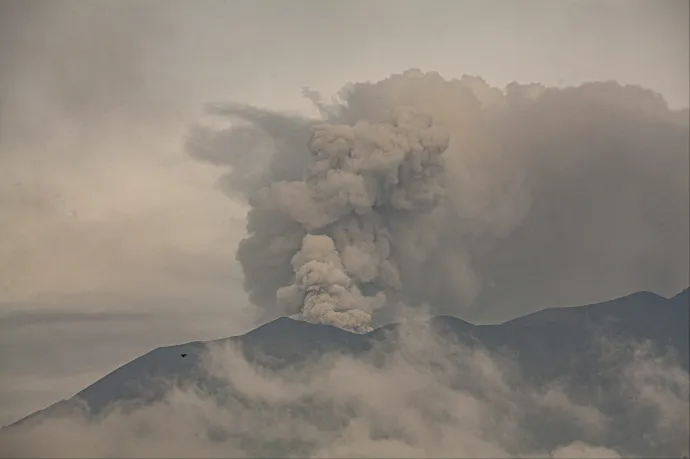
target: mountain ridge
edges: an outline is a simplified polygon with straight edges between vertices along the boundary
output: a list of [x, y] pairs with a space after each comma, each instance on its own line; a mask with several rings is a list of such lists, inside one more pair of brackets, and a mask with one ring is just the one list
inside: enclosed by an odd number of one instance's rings
[[[203, 353], [209, 345], [240, 342], [249, 361], [260, 361], [262, 355], [268, 355], [276, 362], [286, 361], [292, 362], [333, 351], [345, 351], [356, 355], [370, 351], [376, 342], [385, 341], [385, 335], [394, 335], [401, 326], [400, 322], [385, 325], [365, 334], [355, 334], [329, 325], [313, 324], [285, 317], [281, 317], [239, 335], [207, 341], [197, 341], [156, 348], [115, 369], [68, 399], [60, 401], [16, 421], [5, 428], [19, 425], [35, 417], [45, 415], [66, 405], [74, 406], [85, 402], [91, 414], [98, 414], [114, 401], [107, 394], [119, 394], [120, 399], [134, 399], [142, 395], [141, 381], [147, 379], [163, 380], [167, 378], [177, 381], [181, 375], [192, 371], [199, 364]], [[658, 344], [667, 344], [677, 349], [682, 367], [688, 369], [687, 336], [690, 289], [686, 289], [669, 299], [652, 292], [639, 292], [599, 303], [575, 306], [548, 308], [498, 324], [476, 325], [454, 316], [442, 315], [432, 317], [424, 321], [438, 333], [449, 332], [465, 344], [479, 345], [493, 350], [504, 349], [522, 355], [535, 353], [537, 357], [523, 359], [522, 363], [532, 370], [539, 365], [539, 361], [550, 358], [547, 350], [555, 346], [540, 347], [540, 341], [534, 338], [550, 334], [553, 343], [563, 342], [563, 338], [580, 334], [580, 328], [575, 331], [570, 330], [573, 326], [585, 328], [591, 324], [615, 331], [621, 322], [630, 322], [624, 332], [639, 340], [650, 339]], [[658, 313], [654, 323], [639, 316], [652, 312], [664, 312], [664, 306], [677, 307], [679, 312], [668, 317]], [[569, 353], [584, 352], [584, 348], [576, 343]], [[667, 340], [660, 339], [658, 334], [670, 334], [671, 338]], [[185, 359], [179, 358], [182, 353], [188, 354]], [[540, 333], [528, 332], [537, 328]], [[310, 343], [307, 353], [305, 343]]]

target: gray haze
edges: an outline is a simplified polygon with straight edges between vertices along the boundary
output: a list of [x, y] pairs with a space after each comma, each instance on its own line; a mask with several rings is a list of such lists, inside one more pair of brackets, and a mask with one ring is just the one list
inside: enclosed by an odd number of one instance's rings
[[[671, 113], [652, 93], [607, 83], [551, 93], [539, 102], [525, 102], [515, 86], [507, 117], [477, 107], [471, 94], [443, 81], [475, 74], [502, 91], [512, 81], [561, 87], [607, 81], [639, 85], [660, 93], [673, 108], [688, 106], [688, 1], [524, 2], [363, 2], [42, 2], [0, 1], [0, 309], [3, 349], [12, 349], [12, 360], [2, 359], [0, 398], [21, 402], [1, 414], [6, 422], [75, 392], [91, 379], [159, 344], [237, 333], [280, 311], [250, 306], [241, 282], [253, 283], [234, 259], [239, 240], [245, 235], [246, 193], [275, 179], [302, 180], [303, 161], [285, 161], [285, 154], [308, 158], [308, 126], [320, 113], [302, 93], [304, 86], [322, 94], [326, 105], [347, 82], [381, 81], [412, 67], [443, 74], [426, 77], [411, 101], [447, 123], [452, 142], [464, 151], [449, 161], [451, 176], [465, 179], [446, 184], [453, 212], [447, 206], [429, 244], [443, 241], [449, 249], [429, 273], [444, 273], [428, 288], [410, 284], [404, 294], [414, 302], [431, 301], [437, 309], [481, 321], [503, 320], [545, 306], [593, 301], [645, 288], [668, 294], [687, 286], [687, 113]], [[206, 153], [186, 149], [190, 126], [214, 123], [200, 119], [204, 102], [249, 103], [262, 109], [242, 109], [244, 140], [233, 129]], [[381, 108], [398, 104], [400, 97], [384, 84], [355, 86], [348, 110], [335, 110], [330, 121], [353, 123], [358, 119], [378, 119]], [[60, 360], [61, 366], [45, 364], [49, 355], [73, 352], [76, 345], [84, 358]], [[242, 152], [252, 170], [227, 174], [228, 165]], [[283, 282], [249, 290], [269, 296], [291, 280]], [[140, 319], [111, 319], [134, 311], [149, 326], [126, 327]], [[257, 179], [276, 150], [270, 174]], [[229, 141], [252, 149], [228, 151]], [[437, 102], [449, 103], [443, 113], [433, 112]], [[371, 91], [385, 96], [382, 101], [367, 100]], [[27, 313], [41, 324], [21, 322]], [[293, 117], [265, 110], [291, 110]], [[150, 331], [162, 323], [160, 338]]]

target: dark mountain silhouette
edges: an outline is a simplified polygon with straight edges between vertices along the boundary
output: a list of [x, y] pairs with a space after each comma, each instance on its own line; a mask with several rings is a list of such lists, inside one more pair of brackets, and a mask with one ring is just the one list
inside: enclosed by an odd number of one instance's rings
[[[583, 306], [550, 308], [496, 325], [475, 325], [451, 316], [437, 316], [426, 322], [437, 337], [512, 358], [531, 383], [539, 385], [566, 379], [584, 399], [616, 396], [615, 377], [620, 377], [617, 371], [635, 356], [627, 351], [632, 343], [647, 344], [658, 353], [672, 355], [679, 366], [687, 372], [690, 365], [689, 350], [689, 325], [690, 297], [688, 289], [669, 299], [650, 292], [641, 292], [602, 303]], [[140, 404], [159, 400], [173, 384], [195, 384], [212, 391], [212, 381], [198, 379], [201, 359], [209, 344], [238, 343], [249, 362], [276, 369], [296, 365], [331, 352], [357, 356], [372, 352], [385, 354], [396, 347], [401, 324], [390, 324], [363, 335], [354, 334], [331, 326], [312, 324], [287, 318], [278, 318], [243, 335], [206, 342], [193, 342], [156, 349], [124, 365], [86, 388], [68, 400], [60, 402], [14, 423], [14, 427], [36, 418], [78, 408], [92, 416], [97, 416], [113, 402]], [[613, 397], [607, 404], [607, 413], [625, 426], [629, 421], [624, 400]], [[645, 426], [636, 424], [625, 430], [630, 437], [619, 439], [622, 444], [632, 442]], [[606, 351], [616, 345], [620, 350], [613, 359]], [[548, 432], [555, 438], [568, 436], [566, 432]]]

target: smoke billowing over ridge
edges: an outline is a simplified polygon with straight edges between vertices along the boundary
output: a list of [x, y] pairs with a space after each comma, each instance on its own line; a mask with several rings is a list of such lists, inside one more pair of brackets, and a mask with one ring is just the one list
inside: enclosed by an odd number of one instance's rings
[[513, 83], [500, 90], [475, 77], [447, 80], [437, 74], [413, 70], [373, 83], [347, 85], [336, 100], [325, 102], [318, 93], [304, 91], [322, 113], [322, 121], [243, 106], [216, 107], [215, 113], [230, 117], [233, 124], [226, 130], [196, 129], [189, 141], [192, 156], [231, 167], [221, 185], [227, 193], [250, 203], [247, 237], [236, 252], [245, 274], [245, 287], [253, 303], [265, 308], [268, 317], [301, 311], [307, 320], [365, 329], [370, 315], [386, 320], [400, 302], [412, 306], [428, 303], [434, 311], [459, 314], [474, 320], [500, 320], [549, 305], [583, 303], [643, 289], [672, 294], [686, 286], [688, 275], [688, 110], [670, 110], [661, 96], [638, 87], [599, 82], [563, 89]]

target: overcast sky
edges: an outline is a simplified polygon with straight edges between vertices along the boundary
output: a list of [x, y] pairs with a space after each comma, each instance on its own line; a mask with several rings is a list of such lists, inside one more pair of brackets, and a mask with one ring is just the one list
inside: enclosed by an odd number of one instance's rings
[[[156, 346], [241, 333], [255, 325], [255, 316], [242, 287], [242, 272], [234, 257], [237, 243], [244, 233], [245, 206], [225, 195], [214, 185], [225, 169], [189, 158], [184, 148], [185, 136], [206, 102], [232, 101], [313, 115], [317, 114], [301, 93], [305, 86], [331, 96], [349, 82], [377, 81], [410, 68], [439, 72], [447, 78], [475, 75], [500, 88], [513, 81], [568, 87], [590, 81], [614, 80], [623, 84], [637, 84], [661, 93], [672, 108], [688, 107], [688, 1], [440, 1], [143, 2], [3, 1], [0, 5], [0, 199], [0, 425], [64, 397], [68, 397], [107, 372]], [[505, 319], [524, 311], [504, 310]]]

